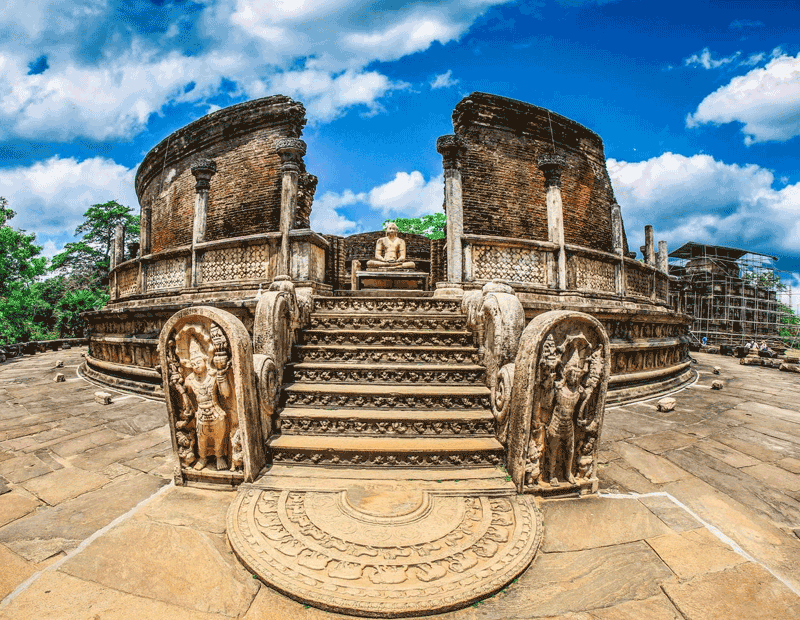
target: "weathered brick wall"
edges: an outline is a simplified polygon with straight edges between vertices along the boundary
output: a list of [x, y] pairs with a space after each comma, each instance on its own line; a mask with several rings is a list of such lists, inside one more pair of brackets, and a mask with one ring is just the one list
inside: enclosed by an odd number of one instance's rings
[[430, 240], [430, 254], [431, 264], [429, 288], [434, 291], [436, 282], [442, 282], [446, 281], [447, 273], [447, 263], [446, 238]]
[[195, 180], [190, 169], [192, 162], [200, 156], [215, 160], [218, 172], [212, 177], [208, 204], [206, 240], [210, 241], [239, 236], [277, 231], [279, 227], [281, 182], [279, 157], [275, 152], [275, 142], [283, 137], [300, 137], [306, 119], [303, 105], [285, 96], [278, 95], [241, 104], [212, 113], [190, 124], [167, 137], [146, 156], [137, 173], [136, 188], [141, 206], [151, 206], [151, 253], [191, 243], [195, 190]]
[[454, 130], [466, 146], [461, 161], [465, 233], [502, 236], [526, 239], [547, 240], [547, 219], [544, 178], [537, 165], [539, 156], [555, 151], [566, 158], [566, 167], [562, 174], [565, 239], [567, 243], [612, 252], [610, 211], [615, 199], [606, 168], [602, 140], [588, 129], [562, 116], [523, 102], [482, 93], [473, 93], [458, 104], [453, 113]]

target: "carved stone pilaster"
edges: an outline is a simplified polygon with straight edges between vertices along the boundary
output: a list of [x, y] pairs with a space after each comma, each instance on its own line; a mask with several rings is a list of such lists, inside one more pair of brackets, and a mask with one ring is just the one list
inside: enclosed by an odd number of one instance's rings
[[465, 149], [462, 141], [457, 135], [445, 135], [438, 138], [436, 146], [438, 152], [442, 155], [443, 161], [443, 166], [445, 170], [460, 170], [461, 166], [461, 155]]
[[563, 211], [561, 189], [561, 170], [565, 167], [566, 163], [563, 156], [554, 154], [546, 154], [539, 157], [538, 164], [545, 177], [547, 214], [548, 222], [548, 240], [559, 245], [559, 249], [556, 259], [548, 257], [548, 281], [556, 283], [556, 287], [560, 290], [566, 289], [566, 260], [563, 219]]
[[555, 187], [561, 188], [561, 172], [566, 164], [564, 156], [553, 154], [546, 154], [539, 157], [538, 162], [538, 166], [545, 176], [545, 184], [546, 188]]
[[195, 160], [191, 166], [191, 171], [196, 180], [195, 190], [198, 192], [202, 190], [208, 191], [210, 188], [210, 180], [217, 171], [216, 165], [214, 161], [206, 158], [200, 158]]
[[276, 143], [276, 151], [281, 159], [281, 172], [303, 172], [305, 168], [302, 158], [306, 153], [306, 144], [303, 140], [296, 138], [281, 138]]
[[463, 226], [463, 209], [462, 182], [460, 168], [460, 156], [464, 148], [462, 141], [456, 135], [446, 135], [437, 139], [437, 151], [442, 154], [443, 160], [445, 187], [445, 197], [444, 208], [447, 215], [446, 226], [447, 260], [447, 283], [452, 284], [459, 284], [463, 279], [463, 252], [462, 248]]

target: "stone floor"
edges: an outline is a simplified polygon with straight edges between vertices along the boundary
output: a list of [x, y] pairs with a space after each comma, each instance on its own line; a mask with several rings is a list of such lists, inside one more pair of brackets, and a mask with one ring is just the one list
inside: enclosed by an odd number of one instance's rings
[[[546, 529], [540, 550], [529, 570], [496, 595], [465, 609], [437, 616], [449, 620], [530, 618], [567, 618], [572, 620], [800, 618], [800, 383], [796, 374], [738, 365], [734, 359], [697, 353], [699, 382], [678, 393], [675, 412], [658, 413], [653, 402], [607, 409], [601, 449], [601, 497], [540, 503]], [[293, 601], [260, 584], [236, 561], [225, 540], [225, 516], [234, 493], [172, 487], [169, 436], [163, 404], [121, 394], [108, 406], [93, 402], [94, 387], [75, 375], [82, 348], [10, 360], [0, 366], [0, 598], [0, 618], [96, 619], [143, 618], [207, 620], [225, 618], [315, 620], [343, 618]], [[725, 382], [722, 392], [709, 389], [715, 377]], [[58, 371], [67, 375], [64, 383], [53, 382]], [[718, 378], [710, 372], [714, 364], [722, 368]]]

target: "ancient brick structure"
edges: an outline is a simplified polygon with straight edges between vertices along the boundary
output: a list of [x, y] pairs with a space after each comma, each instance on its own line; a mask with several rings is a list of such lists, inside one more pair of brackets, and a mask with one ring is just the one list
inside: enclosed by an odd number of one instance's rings
[[[457, 297], [497, 279], [510, 284], [522, 304], [526, 321], [555, 307], [590, 313], [603, 323], [611, 339], [610, 403], [648, 395], [680, 385], [691, 376], [686, 351], [686, 318], [668, 310], [668, 276], [655, 258], [655, 242], [651, 230], [644, 264], [629, 257], [621, 211], [608, 179], [601, 138], [587, 128], [543, 108], [493, 95], [473, 93], [458, 104], [453, 114], [454, 133], [437, 141], [445, 173], [444, 201], [448, 217], [447, 239], [432, 242], [423, 237], [403, 234], [409, 259], [428, 275], [428, 290]], [[300, 139], [305, 121], [303, 105], [279, 94], [216, 111], [166, 137], [144, 158], [135, 183], [141, 204], [142, 241], [140, 256], [124, 261], [121, 248], [112, 271], [111, 301], [105, 310], [89, 314], [92, 332], [85, 374], [105, 384], [161, 395], [155, 348], [160, 328], [176, 309], [202, 304], [225, 308], [251, 329], [258, 294], [282, 273], [310, 295], [336, 294], [350, 289], [352, 261], [372, 259], [380, 231], [344, 237], [317, 234], [308, 229], [317, 180], [304, 166], [305, 143]]]

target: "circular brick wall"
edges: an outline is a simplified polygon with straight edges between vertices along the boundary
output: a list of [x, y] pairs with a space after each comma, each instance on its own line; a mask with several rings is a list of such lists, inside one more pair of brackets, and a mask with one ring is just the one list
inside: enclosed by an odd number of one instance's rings
[[277, 95], [232, 106], [205, 116], [168, 136], [145, 156], [136, 176], [136, 191], [142, 208], [151, 208], [150, 241], [149, 253], [155, 253], [191, 244], [195, 189], [195, 180], [190, 169], [192, 162], [201, 157], [214, 160], [218, 170], [211, 180], [208, 203], [206, 241], [277, 231], [279, 227], [281, 182], [280, 171], [280, 158], [275, 152], [275, 142], [284, 137], [300, 137], [305, 120], [305, 111], [302, 104], [282, 95]]
[[561, 175], [565, 239], [566, 243], [608, 252], [613, 251], [611, 233], [611, 208], [615, 200], [606, 166], [602, 139], [585, 127], [563, 116], [524, 102], [484, 93], [473, 93], [458, 103], [453, 113], [453, 127], [465, 148], [461, 158], [464, 223], [464, 234], [487, 235], [547, 241], [546, 191], [543, 174], [537, 164], [539, 157], [554, 152], [565, 157], [566, 166]]

